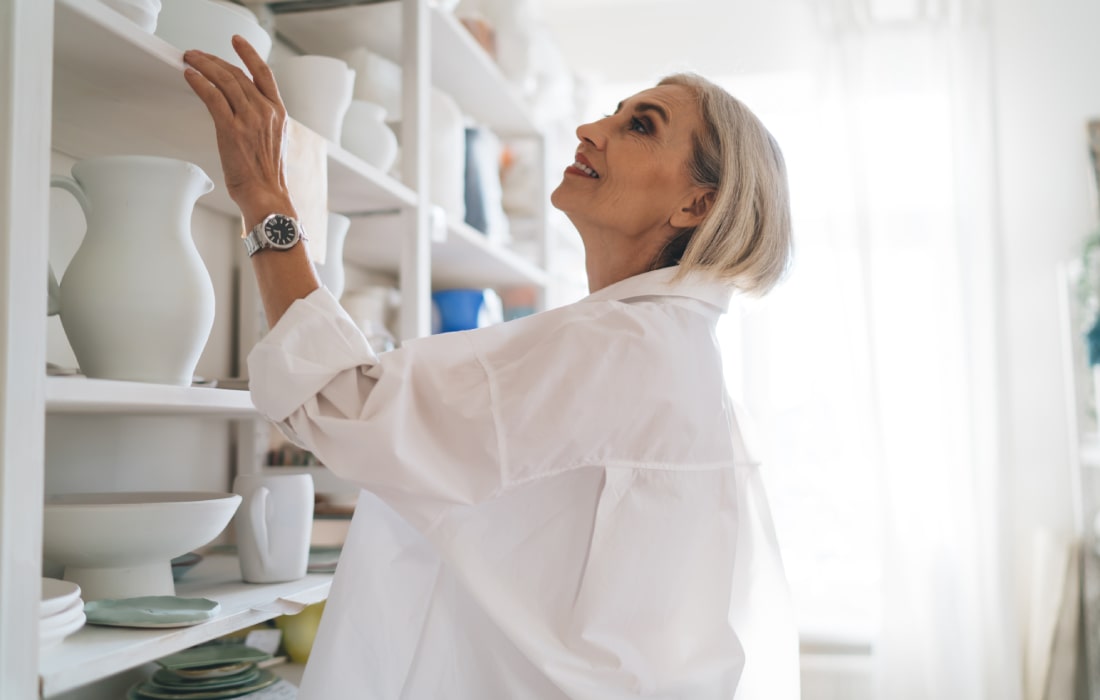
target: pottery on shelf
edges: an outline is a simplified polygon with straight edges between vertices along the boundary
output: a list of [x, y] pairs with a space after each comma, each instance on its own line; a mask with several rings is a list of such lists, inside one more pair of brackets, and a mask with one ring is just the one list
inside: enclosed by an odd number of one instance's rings
[[78, 494], [51, 497], [45, 503], [43, 521], [43, 554], [48, 561], [64, 565], [64, 579], [79, 584], [84, 601], [175, 594], [171, 563], [173, 558], [209, 543], [227, 526], [241, 501], [240, 495], [220, 492], [135, 492]]
[[395, 132], [385, 123], [386, 109], [378, 104], [360, 100], [352, 100], [345, 117], [342, 135], [342, 144], [345, 149], [385, 173], [394, 165], [398, 151], [398, 142]]
[[344, 244], [351, 220], [342, 215], [330, 212], [328, 216], [328, 223], [325, 259], [325, 263], [315, 263], [315, 268], [321, 283], [327, 288], [334, 298], [339, 300], [343, 292], [345, 284], [345, 275], [343, 257]]
[[101, 0], [104, 4], [127, 18], [149, 33], [153, 33], [158, 23], [158, 15], [162, 9], [162, 0]]
[[353, 99], [374, 103], [382, 107], [391, 120], [400, 121], [402, 112], [402, 70], [399, 65], [365, 48], [360, 47], [343, 52], [340, 56], [355, 72]]
[[213, 183], [197, 165], [180, 160], [146, 156], [112, 156], [79, 161], [72, 167], [72, 176], [53, 176], [50, 184], [73, 193], [87, 220], [87, 233], [60, 282], [60, 318], [82, 372], [88, 377], [190, 386], [196, 365], [213, 326], [215, 301], [212, 281], [191, 237], [191, 217], [196, 200], [213, 189]]
[[272, 47], [272, 37], [263, 29], [254, 13], [246, 7], [226, 0], [161, 0], [163, 4], [157, 24], [155, 34], [180, 50], [197, 49], [217, 56], [248, 72], [246, 67], [232, 46], [231, 39], [234, 34], [242, 35], [266, 62]]
[[466, 133], [463, 115], [455, 100], [442, 91], [433, 89], [431, 93], [430, 108], [431, 117], [430, 122], [430, 156], [431, 160], [430, 197], [433, 203], [443, 208], [450, 220], [463, 221], [465, 216]]
[[289, 116], [333, 143], [341, 144], [341, 135], [344, 118], [352, 99], [355, 72], [342, 60], [326, 56], [314, 55], [283, 57], [273, 67], [283, 101]]

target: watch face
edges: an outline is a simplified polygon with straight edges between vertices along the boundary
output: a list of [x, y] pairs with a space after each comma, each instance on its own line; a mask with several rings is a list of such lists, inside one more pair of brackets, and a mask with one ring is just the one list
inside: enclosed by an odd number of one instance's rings
[[273, 246], [280, 247], [288, 246], [295, 241], [296, 233], [296, 228], [293, 220], [283, 216], [273, 216], [264, 224], [264, 233]]

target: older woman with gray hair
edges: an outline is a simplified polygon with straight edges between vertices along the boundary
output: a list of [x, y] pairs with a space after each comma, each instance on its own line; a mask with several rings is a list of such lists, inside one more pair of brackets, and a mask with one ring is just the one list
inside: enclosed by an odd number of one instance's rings
[[714, 326], [735, 292], [763, 294], [783, 276], [791, 253], [790, 218], [784, 161], [772, 136], [741, 103], [702, 77], [679, 74], [622, 101], [612, 115], [577, 128], [578, 147], [551, 199], [574, 223], [584, 243], [590, 295], [576, 303], [491, 327], [406, 341], [399, 349], [377, 355], [331, 295], [319, 285], [301, 238], [283, 161], [286, 115], [272, 73], [247, 43], [235, 37], [235, 48], [254, 77], [207, 53], [185, 52], [186, 79], [213, 116], [228, 191], [244, 215], [250, 255], [272, 331], [249, 354], [252, 396], [259, 410], [336, 474], [363, 487], [298, 698], [304, 699], [583, 699], [648, 698], [783, 700], [798, 698], [798, 638], [756, 458], [746, 443], [744, 415], [726, 393]]

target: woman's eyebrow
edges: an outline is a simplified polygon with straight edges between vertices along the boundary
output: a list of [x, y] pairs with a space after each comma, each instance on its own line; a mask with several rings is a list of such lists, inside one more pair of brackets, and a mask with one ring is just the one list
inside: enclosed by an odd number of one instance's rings
[[[655, 103], [645, 102], [640, 102], [635, 105], [635, 111], [639, 112], [650, 111], [654, 111], [658, 113], [662, 120], [667, 125], [669, 122], [669, 115], [665, 108]], [[619, 102], [614, 113], [617, 114], [623, 108], [623, 102]]]

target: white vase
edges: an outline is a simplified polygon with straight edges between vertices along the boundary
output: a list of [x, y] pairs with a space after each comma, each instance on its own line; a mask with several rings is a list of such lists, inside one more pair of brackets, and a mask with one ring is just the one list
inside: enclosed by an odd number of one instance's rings
[[54, 176], [50, 184], [70, 191], [79, 202], [87, 221], [87, 233], [60, 282], [60, 318], [82, 372], [90, 377], [181, 385], [191, 385], [194, 371], [213, 325], [215, 305], [212, 281], [191, 237], [191, 217], [196, 200], [213, 189], [213, 183], [198, 166], [184, 161], [148, 156], [112, 156], [79, 161], [72, 167], [72, 176]]
[[362, 47], [343, 52], [340, 56], [356, 73], [353, 91], [353, 99], [374, 103], [383, 107], [391, 120], [400, 121], [402, 104], [402, 70], [399, 65]]
[[325, 259], [325, 263], [314, 263], [320, 281], [330, 292], [335, 299], [340, 300], [345, 284], [345, 273], [343, 259], [344, 244], [351, 220], [342, 215], [329, 212], [328, 219]]
[[381, 106], [367, 101], [353, 100], [347, 111], [343, 127], [342, 144], [345, 149], [385, 173], [392, 167], [397, 156], [398, 144], [396, 135], [385, 122], [386, 110]]
[[342, 60], [326, 56], [312, 55], [302, 55], [280, 59], [273, 69], [285, 107], [289, 116], [333, 143], [340, 143], [344, 117], [352, 99], [355, 72]]
[[433, 203], [443, 208], [449, 219], [463, 221], [465, 217], [465, 187], [466, 135], [463, 115], [456, 102], [444, 92], [432, 89], [430, 105], [431, 151], [430, 198]]

